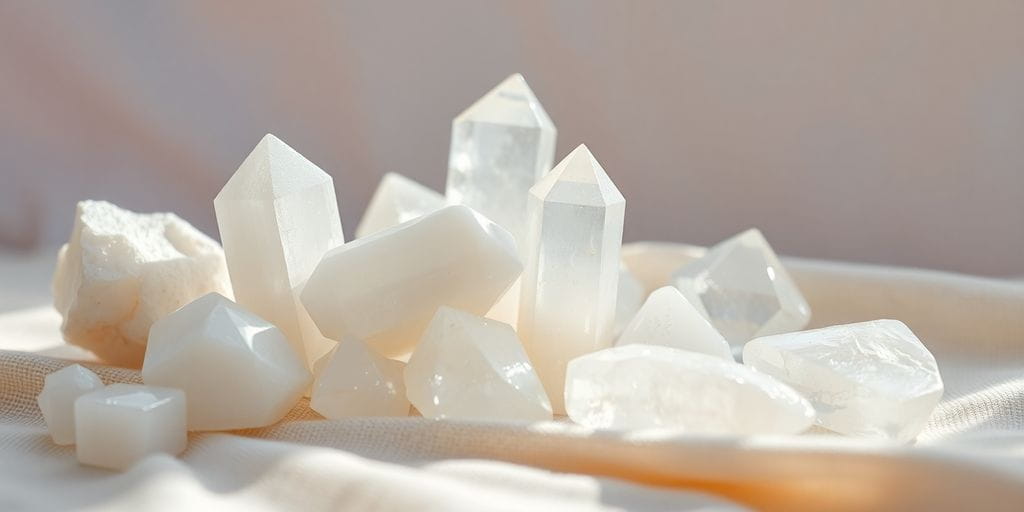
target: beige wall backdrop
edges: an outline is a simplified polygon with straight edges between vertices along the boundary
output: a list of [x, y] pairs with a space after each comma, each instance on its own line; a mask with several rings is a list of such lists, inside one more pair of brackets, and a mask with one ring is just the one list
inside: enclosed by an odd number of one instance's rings
[[559, 158], [580, 142], [587, 142], [627, 198], [627, 240], [654, 239], [709, 244], [753, 224], [762, 228], [779, 252], [805, 256], [920, 266], [991, 275], [1024, 274], [1024, 1], [903, 1], [447, 2], [48, 2], [0, 1], [0, 246], [48, 248], [68, 237], [76, 199], [103, 198], [139, 211], [173, 210], [216, 237], [212, 198], [263, 133], [275, 133], [334, 176], [346, 230], [350, 235], [381, 174], [401, 172], [438, 189], [444, 184], [451, 118], [510, 72], [523, 72], [559, 128]]

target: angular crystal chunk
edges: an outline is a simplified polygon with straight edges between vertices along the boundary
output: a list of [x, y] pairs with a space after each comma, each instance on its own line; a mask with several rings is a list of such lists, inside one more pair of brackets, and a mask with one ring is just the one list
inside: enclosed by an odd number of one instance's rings
[[364, 213], [356, 232], [356, 237], [361, 238], [365, 236], [407, 221], [412, 220], [437, 210], [445, 206], [445, 198], [439, 193], [400, 174], [388, 172], [381, 180]]
[[354, 338], [345, 338], [317, 364], [318, 368], [310, 403], [312, 409], [329, 419], [365, 416], [408, 416], [411, 405], [406, 397], [406, 392], [402, 371], [405, 366], [403, 362], [386, 359], [373, 352], [362, 342]]
[[36, 399], [53, 442], [61, 446], [75, 443], [74, 410], [74, 402], [78, 397], [103, 387], [103, 383], [95, 373], [77, 364], [74, 364], [45, 376], [44, 387]]
[[676, 288], [667, 286], [656, 290], [651, 294], [617, 341], [618, 345], [640, 344], [659, 345], [702, 353], [734, 362], [731, 349], [728, 343]]

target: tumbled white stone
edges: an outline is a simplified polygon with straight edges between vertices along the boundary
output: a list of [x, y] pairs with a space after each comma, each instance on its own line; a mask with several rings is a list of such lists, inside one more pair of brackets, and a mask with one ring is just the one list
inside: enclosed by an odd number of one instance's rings
[[754, 337], [798, 330], [806, 326], [811, 314], [809, 305], [759, 230], [750, 229], [720, 243], [709, 249], [705, 256], [682, 267], [673, 275], [673, 283], [684, 295], [734, 347], [740, 347]]
[[336, 348], [317, 363], [317, 377], [313, 387], [310, 405], [312, 409], [329, 419], [365, 416], [408, 416], [410, 408], [402, 373], [405, 364], [399, 361], [390, 360], [377, 355], [362, 342], [353, 338], [346, 338], [337, 344]]
[[49, 433], [54, 443], [61, 445], [73, 444], [75, 440], [74, 413], [74, 402], [78, 397], [103, 387], [103, 383], [95, 373], [77, 364], [73, 364], [50, 374], [45, 377], [44, 386], [37, 398], [37, 403], [41, 411]]
[[327, 253], [310, 278], [301, 295], [305, 307], [324, 335], [332, 339], [340, 339], [346, 335], [359, 338], [386, 357], [400, 357], [411, 350], [438, 308], [445, 305], [482, 315], [499, 299], [521, 272], [521, 265], [512, 236], [507, 231], [466, 206], [449, 206], [436, 212], [351, 242]]
[[640, 309], [644, 301], [644, 286], [632, 273], [625, 265], [620, 263], [619, 272], [615, 319], [615, 337], [618, 338], [632, 319]]
[[878, 320], [757, 338], [748, 343], [743, 350], [743, 363], [787, 383], [807, 397], [818, 411], [818, 423], [825, 428], [850, 436], [889, 439], [904, 442], [914, 439], [925, 425], [943, 393], [943, 383], [934, 357], [906, 325], [896, 320]]
[[150, 326], [153, 322], [203, 294], [211, 292], [231, 294], [223, 252], [217, 243], [172, 213], [137, 214], [103, 201], [82, 201], [77, 205], [76, 218], [70, 240], [60, 250], [52, 285], [55, 306], [64, 319], [61, 328], [65, 341], [89, 350], [110, 364], [135, 368], [141, 366]]
[[298, 297], [302, 283], [307, 279], [325, 252], [344, 243], [342, 228], [332, 177], [275, 136], [268, 134], [256, 146], [216, 196], [214, 206], [236, 300], [241, 305], [280, 328], [309, 367], [335, 344], [319, 336], [304, 336], [303, 315]]
[[814, 422], [814, 411], [810, 404], [793, 389], [771, 377], [734, 362], [713, 356], [661, 346], [632, 344], [603, 350], [574, 359], [568, 366], [566, 388], [566, 407], [569, 417], [575, 422], [588, 427], [615, 429], [654, 428], [671, 428], [698, 434], [744, 435], [757, 434], [795, 434], [805, 430]]
[[733, 362], [732, 350], [726, 340], [714, 328], [675, 287], [666, 286], [652, 292], [636, 315], [626, 328], [617, 341], [617, 345], [641, 344], [658, 345], [707, 354]]
[[356, 232], [356, 237], [361, 238], [365, 236], [407, 221], [415, 219], [444, 207], [445, 199], [443, 195], [398, 173], [387, 173], [381, 180], [364, 213]]
[[553, 418], [550, 402], [514, 330], [509, 325], [446, 307], [440, 307], [404, 370], [405, 383], [409, 400], [424, 417], [440, 419], [466, 419], [540, 421]]
[[229, 300], [217, 294], [208, 294], [153, 324], [141, 377], [146, 384], [172, 387], [184, 390], [188, 395], [188, 430], [224, 430], [259, 427], [273, 424], [285, 416], [302, 395], [310, 380], [310, 374], [301, 358], [278, 328]]
[[76, 454], [80, 463], [109, 469], [124, 470], [148, 455], [159, 453], [176, 455], [184, 451], [187, 443], [186, 416], [186, 395], [181, 390], [161, 387], [127, 384], [113, 384], [107, 387], [79, 397], [74, 403], [76, 438]]

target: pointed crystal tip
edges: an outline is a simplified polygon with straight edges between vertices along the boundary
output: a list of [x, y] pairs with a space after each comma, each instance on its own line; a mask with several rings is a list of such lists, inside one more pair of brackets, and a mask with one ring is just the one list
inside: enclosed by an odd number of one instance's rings
[[590, 206], [604, 206], [624, 202], [624, 198], [597, 160], [585, 145], [581, 144], [571, 152], [531, 189], [531, 194], [545, 201]]
[[277, 137], [268, 133], [260, 141], [246, 158], [217, 195], [216, 200], [233, 199], [238, 200], [267, 199], [276, 199], [300, 190], [331, 181], [331, 177], [317, 166]]
[[541, 128], [554, 129], [554, 124], [520, 73], [514, 73], [503, 81], [455, 118], [454, 122], [480, 122], [509, 125], [530, 128]]

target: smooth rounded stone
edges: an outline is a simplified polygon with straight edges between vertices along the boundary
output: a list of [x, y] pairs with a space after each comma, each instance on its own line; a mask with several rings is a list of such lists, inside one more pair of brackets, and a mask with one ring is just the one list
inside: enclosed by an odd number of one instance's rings
[[666, 286], [653, 291], [617, 341], [617, 345], [642, 344], [659, 345], [706, 354], [734, 362], [732, 351], [729, 344], [677, 289], [671, 286]]
[[896, 320], [877, 320], [759, 338], [748, 343], [743, 350], [743, 363], [789, 384], [807, 397], [818, 411], [818, 425], [849, 436], [889, 439], [902, 442], [913, 440], [924, 427], [943, 394], [944, 387], [935, 358], [905, 324]]
[[811, 316], [810, 307], [760, 231], [756, 229], [750, 229], [714, 246], [701, 258], [683, 266], [672, 276], [672, 282], [683, 294], [733, 346], [739, 347], [755, 337], [799, 330], [806, 326]]
[[146, 456], [159, 453], [179, 455], [187, 446], [186, 412], [187, 408], [185, 392], [177, 389], [133, 384], [113, 384], [105, 388], [83, 395], [76, 400], [74, 406], [76, 437], [77, 441], [76, 452], [79, 462], [88, 465], [117, 470], [127, 469]]
[[302, 360], [278, 328], [220, 295], [209, 294], [189, 304], [154, 324], [141, 376], [146, 384], [182, 388], [188, 395], [188, 430], [225, 430], [260, 427], [275, 423], [287, 414], [303, 394], [310, 380], [310, 374]]
[[786, 384], [737, 363], [713, 356], [661, 346], [632, 344], [606, 349], [579, 357], [568, 364], [565, 398], [567, 413], [574, 422], [588, 427], [614, 429], [671, 428], [697, 434], [745, 435], [758, 434], [795, 434], [806, 430], [814, 421], [814, 410], [806, 400]]
[[397, 173], [388, 173], [383, 176], [364, 213], [356, 232], [356, 238], [361, 238], [365, 236], [420, 217], [444, 207], [446, 203], [443, 195], [417, 182]]
[[327, 253], [311, 276], [301, 295], [303, 304], [323, 334], [333, 340], [349, 336], [363, 340], [384, 357], [399, 357], [410, 353], [439, 306], [446, 305], [480, 315], [486, 313], [518, 277], [522, 268], [513, 238], [507, 231], [466, 206], [450, 206], [433, 213], [351, 242]]
[[317, 377], [313, 387], [310, 404], [312, 409], [329, 419], [372, 416], [408, 416], [410, 407], [403, 378], [404, 363], [384, 358], [373, 352], [362, 342], [353, 338], [345, 338], [332, 351], [316, 364]]
[[551, 404], [514, 330], [509, 325], [446, 307], [440, 307], [403, 372], [409, 400], [424, 417], [439, 419], [457, 419], [539, 421], [552, 419]]
[[59, 445], [68, 445], [75, 443], [74, 402], [78, 397], [104, 387], [100, 378], [93, 372], [77, 364], [74, 364], [45, 376], [44, 387], [36, 399], [53, 442]]
[[625, 264], [620, 263], [619, 272], [615, 319], [615, 337], [619, 338], [626, 327], [640, 309], [644, 301], [644, 289], [643, 285], [632, 273]]
[[223, 251], [217, 243], [172, 213], [137, 214], [103, 201], [81, 201], [77, 206], [74, 226], [69, 242], [60, 249], [52, 285], [55, 307], [64, 319], [61, 328], [65, 341], [89, 350], [108, 363], [138, 369], [143, 359], [151, 323], [198, 297], [210, 292], [232, 295]]

